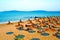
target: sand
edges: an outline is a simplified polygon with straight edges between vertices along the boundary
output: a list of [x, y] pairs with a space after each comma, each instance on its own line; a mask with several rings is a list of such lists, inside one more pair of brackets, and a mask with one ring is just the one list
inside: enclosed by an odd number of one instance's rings
[[[39, 38], [41, 40], [60, 40], [60, 39], [59, 39], [52, 35], [54, 32], [50, 30], [46, 31], [49, 33], [49, 36], [43, 36], [39, 33], [35, 32], [36, 33], [30, 33], [26, 31], [22, 30], [17, 30], [15, 25], [17, 25], [17, 22], [15, 23], [7, 25], [9, 24], [0, 24], [0, 40], [14, 40], [15, 36], [19, 35], [17, 34], [21, 34], [25, 35], [24, 40], [31, 40], [33, 38]], [[9, 35], [5, 33], [7, 32], [11, 32], [10, 31], [14, 33], [12, 34]], [[33, 30], [38, 30], [36, 29], [35, 29]], [[26, 25], [26, 22], [25, 23]]]

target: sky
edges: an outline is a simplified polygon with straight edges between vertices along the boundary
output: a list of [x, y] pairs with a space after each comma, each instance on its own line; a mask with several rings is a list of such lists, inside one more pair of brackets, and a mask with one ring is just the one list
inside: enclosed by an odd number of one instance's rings
[[0, 11], [4, 11], [15, 10], [23, 11], [27, 11], [40, 10], [53, 11], [60, 11], [60, 0], [0, 0]]

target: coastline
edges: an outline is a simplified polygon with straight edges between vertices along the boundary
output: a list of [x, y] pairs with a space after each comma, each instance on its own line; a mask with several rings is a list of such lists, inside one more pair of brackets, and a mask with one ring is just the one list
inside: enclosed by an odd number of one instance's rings
[[[11, 23], [15, 23], [20, 21], [18, 20], [14, 21], [10, 21]], [[8, 21], [6, 22], [0, 22], [0, 24], [4, 24], [8, 23]], [[21, 21], [25, 21], [27, 20], [23, 20]]]
[[[19, 20], [14, 20], [16, 21], [9, 21], [12, 23], [19, 22]], [[4, 24], [8, 23], [8, 21], [6, 22], [0, 22], [0, 24]], [[23, 22], [28, 20], [29, 18], [27, 19], [21, 19]], [[29, 20], [33, 20], [33, 18], [32, 18]]]
[[[25, 18], [20, 20], [25, 21], [29, 19], [31, 20], [35, 19], [33, 18], [35, 17], [31, 18], [30, 17], [26, 19]], [[9, 20], [5, 22], [0, 22], [0, 24], [4, 24], [8, 23]], [[19, 22], [19, 20], [15, 20], [11, 21], [12, 23], [17, 22]], [[55, 17], [53, 16], [41, 16], [41, 18], [46, 17]], [[38, 19], [40, 17], [39, 15]], [[57, 15], [56, 17], [58, 17]], [[60, 17], [60, 16], [59, 15], [59, 17]]]

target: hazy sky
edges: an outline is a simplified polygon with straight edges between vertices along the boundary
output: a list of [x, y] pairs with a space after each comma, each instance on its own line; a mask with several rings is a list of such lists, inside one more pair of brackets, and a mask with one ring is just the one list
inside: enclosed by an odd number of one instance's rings
[[60, 11], [60, 0], [0, 0], [0, 11], [15, 10], [26, 11], [37, 10], [41, 10], [54, 11]]

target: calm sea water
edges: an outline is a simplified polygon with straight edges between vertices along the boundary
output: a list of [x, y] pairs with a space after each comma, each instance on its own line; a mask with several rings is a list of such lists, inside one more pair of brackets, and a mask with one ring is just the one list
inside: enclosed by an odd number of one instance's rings
[[8, 12], [0, 12], [0, 23], [7, 22], [9, 21], [7, 20], [13, 21], [17, 21], [21, 19], [24, 20], [26, 20], [30, 18], [33, 19], [33, 17], [38, 16], [38, 17], [49, 16], [60, 16], [60, 12], [19, 12], [12, 11]]

